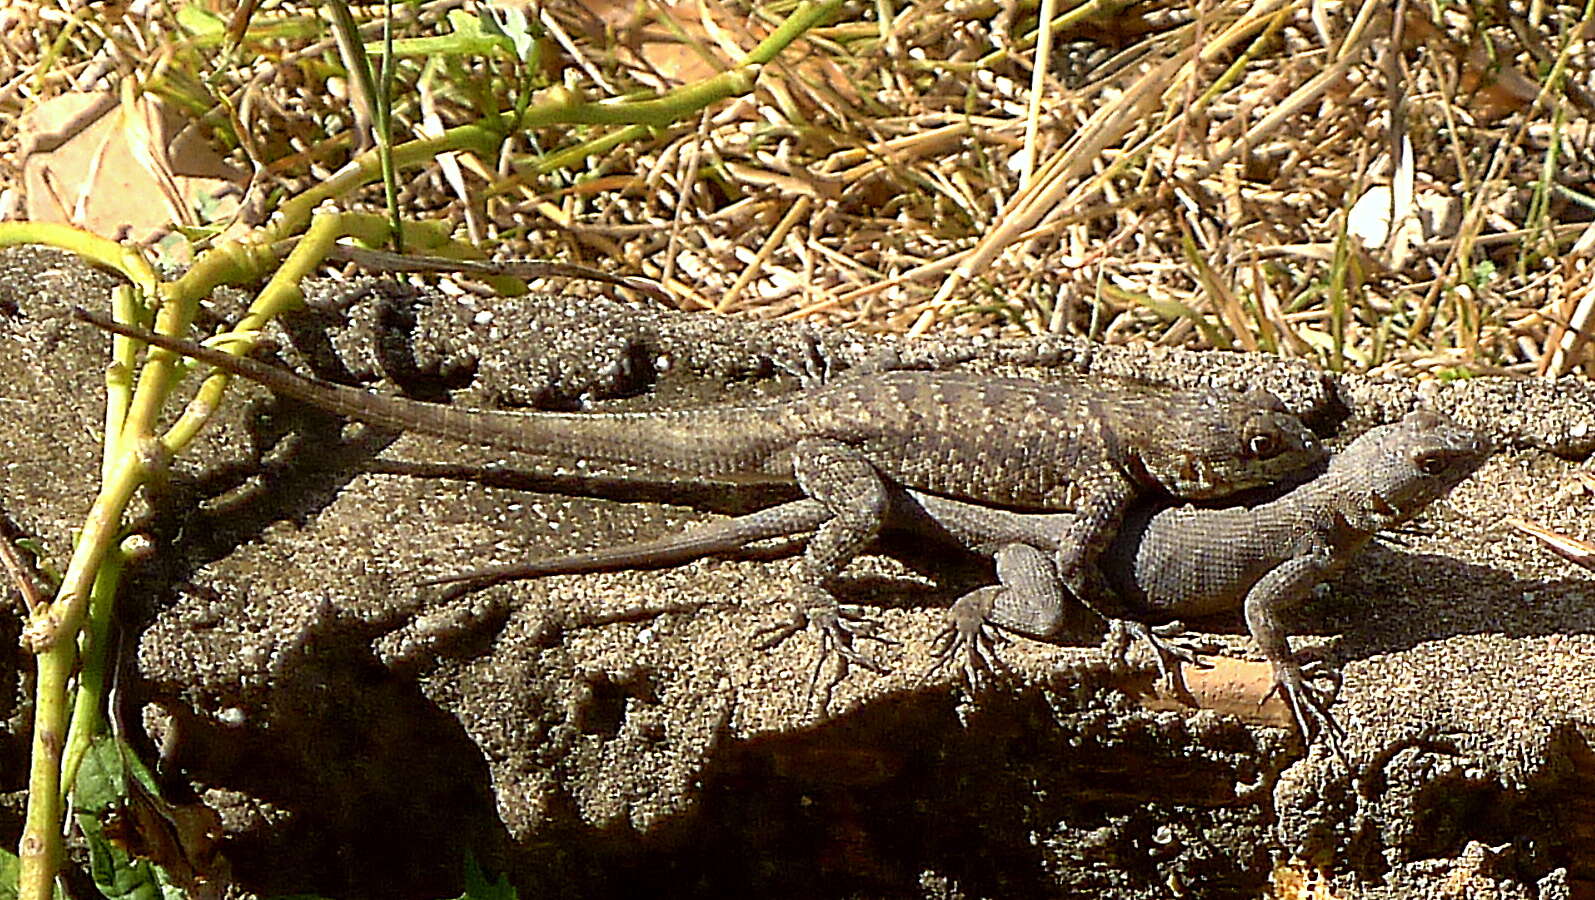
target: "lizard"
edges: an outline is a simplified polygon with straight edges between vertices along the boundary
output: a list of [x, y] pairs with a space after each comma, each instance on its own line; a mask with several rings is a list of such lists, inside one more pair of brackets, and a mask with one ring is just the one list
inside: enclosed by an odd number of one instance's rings
[[255, 381], [278, 394], [375, 426], [561, 459], [592, 459], [634, 465], [697, 478], [792, 483], [828, 513], [807, 544], [799, 568], [791, 622], [775, 631], [770, 647], [812, 623], [820, 629], [823, 655], [832, 648], [848, 661], [879, 669], [851, 643], [869, 628], [847, 621], [829, 587], [837, 575], [880, 532], [894, 485], [993, 507], [1074, 513], [1052, 548], [1061, 581], [1111, 621], [1124, 614], [1095, 563], [1133, 498], [1152, 491], [1187, 499], [1209, 499], [1271, 482], [1321, 461], [1323, 452], [1313, 434], [1272, 395], [1161, 389], [1122, 381], [1054, 382], [940, 371], [873, 371], [766, 401], [648, 412], [560, 412], [469, 409], [388, 396], [306, 378], [275, 366], [117, 322], [107, 316], [78, 308], [73, 314], [96, 327], [207, 363], [217, 369]]
[[[1313, 587], [1338, 573], [1378, 534], [1398, 527], [1449, 492], [1481, 466], [1493, 449], [1485, 437], [1437, 412], [1419, 409], [1397, 422], [1369, 429], [1331, 459], [1324, 473], [1273, 500], [1253, 506], [1207, 507], [1188, 504], [1145, 509], [1128, 515], [1103, 558], [1103, 568], [1141, 618], [1179, 619], [1241, 610], [1250, 636], [1271, 666], [1275, 690], [1281, 692], [1304, 739], [1312, 738], [1315, 720], [1333, 740], [1340, 731], [1323, 700], [1309, 689], [1280, 623], [1280, 614], [1306, 599]], [[973, 510], [940, 497], [913, 494], [924, 512], [966, 542], [996, 554], [1001, 584], [978, 589], [954, 602], [940, 653], [943, 662], [963, 649], [970, 667], [985, 652], [994, 628], [1044, 635], [1057, 626], [1065, 596], [1043, 552], [1067, 514], [1029, 516], [997, 510]]]
[[[1333, 736], [1339, 729], [1323, 701], [1309, 688], [1280, 625], [1279, 616], [1344, 567], [1376, 535], [1403, 525], [1482, 466], [1491, 449], [1484, 437], [1436, 412], [1418, 409], [1397, 422], [1367, 430], [1332, 458], [1323, 474], [1274, 499], [1251, 506], [1210, 507], [1155, 501], [1132, 511], [1102, 557], [1105, 573], [1133, 606], [1132, 634], [1152, 639], [1146, 620], [1202, 617], [1241, 609], [1249, 632], [1273, 670], [1274, 681], [1304, 738], [1313, 735], [1315, 722]], [[895, 490], [889, 523], [919, 533], [935, 533], [994, 561], [999, 583], [976, 589], [955, 601], [936, 646], [936, 669], [963, 652], [965, 679], [974, 682], [979, 669], [992, 667], [991, 643], [1004, 631], [1041, 639], [1055, 636], [1071, 597], [1059, 578], [1049, 549], [1073, 523], [1073, 513], [1026, 513], [989, 507], [915, 490]], [[666, 565], [708, 555], [732, 553], [758, 541], [794, 537], [821, 527], [830, 513], [818, 500], [801, 499], [658, 539], [483, 570], [472, 576], [487, 580]], [[1153, 639], [1163, 675], [1168, 651]]]

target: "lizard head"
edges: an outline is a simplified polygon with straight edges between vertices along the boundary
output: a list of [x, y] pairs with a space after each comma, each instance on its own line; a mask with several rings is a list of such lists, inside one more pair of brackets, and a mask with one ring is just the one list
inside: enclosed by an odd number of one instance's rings
[[1329, 467], [1329, 475], [1362, 483], [1360, 504], [1347, 516], [1361, 519], [1352, 523], [1370, 533], [1403, 523], [1448, 492], [1480, 467], [1493, 449], [1483, 435], [1431, 410], [1416, 410], [1395, 423], [1377, 427], [1361, 435], [1335, 457]]
[[1140, 460], [1150, 476], [1175, 496], [1187, 499], [1214, 498], [1273, 483], [1283, 477], [1309, 469], [1324, 460], [1325, 451], [1311, 431], [1274, 396], [1259, 390], [1231, 399], [1214, 394], [1198, 414], [1174, 410], [1162, 421], [1144, 423], [1152, 437], [1143, 444], [1151, 449]]

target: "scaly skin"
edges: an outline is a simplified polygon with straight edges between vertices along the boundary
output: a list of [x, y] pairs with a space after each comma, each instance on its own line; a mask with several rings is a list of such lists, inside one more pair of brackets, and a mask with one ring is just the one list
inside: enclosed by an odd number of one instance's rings
[[894, 485], [967, 502], [1021, 510], [1071, 512], [1076, 515], [1052, 547], [1063, 582], [1110, 618], [1124, 612], [1095, 566], [1132, 499], [1150, 490], [1189, 499], [1213, 498], [1272, 482], [1320, 461], [1323, 452], [1309, 431], [1270, 397], [1242, 397], [1210, 391], [1177, 391], [1111, 381], [1046, 382], [945, 372], [886, 371], [845, 378], [817, 388], [758, 403], [639, 413], [573, 413], [472, 410], [385, 396], [308, 379], [271, 366], [115, 323], [103, 315], [78, 310], [76, 315], [98, 327], [204, 361], [284, 395], [369, 424], [567, 460], [603, 460], [709, 479], [793, 482], [830, 513], [807, 545], [793, 623], [779, 631], [777, 641], [815, 620], [846, 659], [874, 664], [851, 649], [851, 631], [839, 618], [829, 583], [880, 531]]
[[[1339, 731], [1322, 700], [1307, 688], [1278, 616], [1307, 597], [1314, 586], [1339, 572], [1376, 534], [1408, 521], [1479, 468], [1492, 449], [1483, 436], [1435, 412], [1417, 410], [1396, 423], [1370, 429], [1332, 459], [1326, 473], [1274, 500], [1254, 507], [1210, 508], [1182, 506], [1128, 518], [1102, 562], [1108, 574], [1140, 616], [1182, 618], [1242, 609], [1250, 634], [1272, 666], [1275, 680], [1305, 737], [1312, 736], [1314, 719], [1334, 737]], [[947, 654], [964, 648], [973, 664], [991, 625], [1040, 636], [1056, 625], [1061, 611], [1055, 577], [1046, 568], [1050, 561], [1030, 547], [1048, 546], [1065, 516], [1033, 516], [996, 512], [1010, 571], [1002, 587], [981, 589], [955, 603]], [[918, 496], [928, 516], [938, 520], [957, 519], [968, 511], [941, 498]], [[974, 529], [974, 536], [996, 534], [990, 522]]]
[[[1122, 589], [1142, 618], [1180, 618], [1243, 610], [1251, 636], [1261, 648], [1304, 736], [1312, 736], [1317, 721], [1333, 736], [1339, 732], [1323, 700], [1308, 688], [1277, 618], [1346, 565], [1378, 533], [1401, 525], [1447, 493], [1484, 463], [1490, 449], [1482, 436], [1434, 412], [1421, 411], [1364, 433], [1331, 461], [1326, 473], [1272, 501], [1249, 508], [1160, 507], [1130, 517], [1102, 560], [1108, 577]], [[995, 560], [1000, 584], [976, 590], [955, 603], [941, 652], [944, 664], [963, 652], [969, 675], [992, 664], [989, 646], [994, 627], [1034, 637], [1051, 637], [1073, 597], [1063, 588], [1049, 550], [1073, 524], [1073, 514], [1019, 513], [913, 491], [895, 491], [888, 523], [896, 527], [938, 534]], [[830, 514], [821, 502], [805, 499], [694, 528], [682, 534], [571, 556], [536, 560], [491, 573], [499, 578], [672, 564], [705, 555], [734, 552], [756, 541], [798, 535], [822, 526]], [[1138, 621], [1129, 627], [1164, 654], [1171, 651]]]

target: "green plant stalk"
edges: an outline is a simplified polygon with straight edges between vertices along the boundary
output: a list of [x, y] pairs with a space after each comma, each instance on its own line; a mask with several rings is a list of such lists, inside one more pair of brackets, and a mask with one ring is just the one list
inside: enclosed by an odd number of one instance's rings
[[395, 252], [403, 254], [405, 249], [401, 215], [398, 203], [397, 176], [392, 157], [393, 137], [392, 121], [396, 60], [393, 50], [392, 22], [393, 18], [392, 0], [385, 0], [385, 9], [383, 36], [384, 42], [379, 93], [377, 97], [377, 139], [386, 200], [390, 214], [390, 230]]
[[[131, 404], [133, 385], [132, 375], [136, 366], [137, 347], [134, 342], [117, 336], [113, 341], [112, 363], [105, 372], [107, 399], [105, 418], [105, 435], [118, 435], [122, 433], [126, 414]], [[112, 290], [112, 305], [114, 314], [119, 321], [146, 322], [147, 318], [132, 289], [124, 285]], [[104, 445], [101, 476], [102, 482], [109, 477], [118, 449], [117, 441], [106, 440]]]
[[[69, 728], [68, 685], [77, 657], [76, 640], [92, 596], [114, 593], [118, 565], [107, 565], [125, 508], [152, 468], [169, 458], [167, 447], [181, 449], [215, 409], [224, 383], [203, 392], [164, 440], [158, 443], [139, 437], [150, 435], [171, 383], [176, 356], [151, 347], [120, 433], [107, 432], [106, 443], [115, 447], [114, 459], [84, 526], [55, 600], [32, 615], [23, 639], [38, 654], [34, 732], [30, 769], [28, 806], [20, 849], [19, 899], [45, 900], [51, 896], [54, 876], [60, 865], [64, 786], [63, 755]], [[345, 223], [366, 232], [370, 217], [352, 217], [348, 223], [335, 215], [319, 219], [290, 256], [295, 265], [284, 265], [261, 294], [244, 324], [251, 329], [298, 300], [298, 280], [321, 259]], [[167, 303], [157, 317], [157, 327], [165, 333], [182, 333], [187, 326], [186, 303]]]
[[[104, 641], [107, 627], [91, 627], [76, 714], [68, 716], [68, 682], [77, 658], [76, 638], [84, 623], [86, 609], [96, 612], [90, 621], [107, 623], [123, 560], [113, 546], [125, 507], [153, 468], [188, 445], [217, 407], [227, 379], [214, 375], [160, 442], [147, 440], [171, 383], [176, 356], [151, 347], [125, 416], [108, 413], [107, 422], [121, 418], [121, 430], [106, 432], [107, 445], [114, 448], [101, 491], [93, 505], [55, 600], [32, 616], [24, 638], [39, 654], [28, 808], [20, 850], [19, 898], [29, 900], [49, 898], [61, 855], [61, 825], [65, 792], [92, 735], [103, 698]], [[259, 295], [239, 329], [250, 332], [300, 300], [299, 282], [324, 259], [332, 244], [347, 234], [377, 243], [387, 236], [388, 224], [379, 217], [355, 214], [318, 216]], [[187, 326], [183, 302], [163, 305], [156, 326], [166, 333], [181, 333]], [[112, 386], [126, 377], [114, 367], [107, 377]], [[418, 238], [435, 238], [423, 224], [414, 228]], [[120, 389], [113, 388], [110, 403], [117, 406]], [[130, 298], [118, 304], [119, 309], [133, 306]]]
[[400, 218], [397, 203], [397, 184], [392, 155], [392, 132], [390, 122], [392, 103], [392, 17], [391, 0], [387, 4], [383, 22], [384, 48], [380, 90], [378, 75], [373, 72], [370, 57], [362, 42], [347, 0], [328, 0], [322, 7], [330, 21], [355, 97], [362, 99], [371, 117], [371, 137], [375, 140], [385, 197], [392, 218], [396, 252], [404, 253], [399, 225]]
[[[273, 41], [313, 40], [320, 32], [319, 25], [311, 15], [300, 15], [259, 25], [250, 25], [239, 39], [238, 45], [257, 44]], [[196, 49], [223, 46], [230, 36], [225, 28], [218, 28], [213, 31], [187, 34], [179, 49]]]
[[[531, 171], [538, 175], [546, 175], [564, 168], [573, 168], [586, 158], [604, 154], [610, 149], [633, 140], [639, 140], [647, 137], [651, 130], [648, 126], [631, 125], [544, 157], [531, 167]], [[501, 193], [509, 188], [504, 188], [493, 193]]]
[[[1550, 252], [1554, 255], [1556, 249], [1548, 214], [1550, 196], [1556, 185], [1557, 160], [1565, 128], [1565, 104], [1559, 103], [1554, 105], [1552, 125], [1540, 176], [1534, 183], [1528, 210], [1524, 220], [1526, 227], [1533, 231], [1537, 243], [1542, 247], [1549, 243]], [[1558, 59], [1548, 83], [1557, 90], [1562, 90], [1563, 65], [1565, 61], [1565, 53]], [[1517, 259], [1517, 269], [1520, 277], [1526, 273], [1528, 254], [1518, 254]]]
[[556, 124], [591, 124], [667, 126], [715, 102], [752, 91], [761, 67], [770, 62], [795, 39], [830, 16], [842, 4], [842, 0], [825, 0], [819, 3], [800, 3], [784, 23], [746, 55], [737, 67], [673, 90], [660, 97], [644, 100], [608, 100], [591, 103], [583, 101], [567, 90], [557, 89], [550, 92], [554, 97], [551, 102], [528, 109], [519, 124], [524, 128]]
[[[843, 0], [825, 0], [821, 3], [802, 3], [779, 28], [748, 53], [738, 69], [723, 72], [650, 100], [588, 103], [566, 90], [552, 91], [550, 100], [527, 109], [517, 126], [523, 129], [556, 124], [610, 124], [663, 127], [714, 102], [751, 91], [758, 72], [752, 68], [768, 63], [800, 35], [835, 12]], [[382, 161], [376, 152], [367, 152], [327, 180], [284, 204], [276, 221], [266, 229], [257, 244], [269, 244], [289, 238], [303, 228], [313, 210], [323, 202], [361, 186], [380, 174]], [[393, 148], [394, 168], [407, 168], [446, 152], [468, 150], [487, 157], [494, 155], [504, 133], [478, 122], [450, 129], [440, 136], [412, 141]], [[207, 278], [195, 275], [198, 265], [175, 286], [182, 295], [200, 295], [209, 291], [192, 292], [185, 283], [192, 275], [201, 283]], [[640, 136], [647, 131], [622, 130], [628, 136]]]
[[[338, 239], [353, 232], [364, 232], [358, 236], [380, 243], [387, 230], [386, 222], [373, 216], [348, 216], [334, 214], [315, 217], [305, 236], [296, 244], [235, 329], [242, 337], [229, 348], [229, 352], [244, 354], [253, 348], [255, 333], [273, 317], [298, 305], [303, 297], [298, 284], [321, 264]], [[179, 418], [160, 439], [166, 453], [174, 455], [184, 449], [199, 433], [219, 406], [230, 377], [224, 373], [215, 373], [208, 377]], [[150, 348], [152, 360], [157, 348]]]
[[[413, 38], [398, 39], [393, 42], [393, 53], [399, 57], [484, 56], [497, 50], [514, 53], [513, 43], [509, 39], [499, 35], [477, 34], [464, 34], [457, 32], [451, 34]], [[368, 51], [375, 42], [368, 42]]]
[[33, 222], [0, 222], [0, 247], [23, 245], [46, 245], [74, 253], [92, 263], [118, 271], [143, 291], [153, 292], [159, 283], [159, 278], [147, 259], [137, 250], [64, 224]]
[[1192, 105], [1192, 111], [1204, 111], [1212, 101], [1239, 80], [1249, 65], [1262, 51], [1267, 43], [1280, 32], [1293, 11], [1290, 6], [1281, 9], [1268, 19], [1261, 33], [1255, 36], [1248, 46], [1202, 94]]
[[92, 6], [85, 5], [72, 15], [65, 23], [56, 39], [52, 41], [38, 64], [33, 80], [33, 91], [43, 94], [46, 89], [45, 79], [55, 67], [57, 61], [77, 30], [85, 21], [89, 21], [96, 13]]
[[61, 635], [74, 636], [82, 624], [87, 601], [97, 581], [97, 573], [116, 540], [123, 511], [148, 474], [148, 460], [135, 448], [125, 447], [90, 510], [54, 602], [36, 612], [24, 634], [24, 641], [42, 616], [55, 640], [38, 651], [34, 728], [30, 761], [29, 794], [23, 833], [19, 847], [20, 868], [18, 900], [50, 900], [62, 853], [63, 800], [61, 786], [62, 758], [68, 726], [68, 685], [77, 657], [76, 641]]
[[[381, 162], [377, 152], [367, 151], [331, 177], [283, 204], [275, 221], [264, 229], [254, 243], [257, 249], [294, 236], [304, 229], [318, 205], [356, 189], [380, 176]], [[504, 135], [481, 124], [472, 124], [449, 129], [441, 135], [407, 142], [393, 148], [394, 167], [402, 169], [418, 165], [442, 153], [467, 150], [492, 159]], [[176, 283], [181, 288], [188, 279], [186, 275]]]
[[[130, 398], [128, 392], [132, 344], [113, 350], [118, 360], [108, 372], [108, 424], [120, 422], [120, 428], [107, 431], [103, 486], [88, 516], [55, 600], [31, 616], [24, 638], [38, 652], [34, 736], [30, 766], [28, 809], [20, 848], [19, 898], [28, 900], [51, 898], [62, 849], [60, 826], [66, 789], [92, 733], [103, 698], [103, 659], [105, 627], [90, 628], [84, 674], [75, 715], [68, 715], [68, 683], [77, 660], [76, 640], [88, 609], [97, 612], [92, 621], [107, 621], [122, 562], [113, 547], [125, 508], [155, 463], [186, 447], [218, 405], [226, 380], [214, 376], [159, 443], [139, 439], [149, 434], [169, 390], [177, 358], [152, 347]], [[299, 282], [323, 260], [333, 243], [347, 234], [378, 244], [387, 236], [388, 223], [375, 216], [351, 214], [318, 216], [258, 297], [240, 327], [251, 331], [300, 300]], [[115, 244], [66, 228], [55, 233], [69, 248], [121, 269], [141, 257], [125, 255]], [[204, 260], [200, 282], [239, 273], [238, 259], [276, 258], [267, 246], [258, 246]], [[190, 302], [163, 303], [156, 327], [167, 334], [186, 331]], [[132, 292], [126, 290], [112, 303], [131, 322], [143, 318]], [[41, 237], [26, 226], [8, 228], [0, 222], [0, 240]], [[435, 243], [438, 236], [423, 223], [413, 229], [421, 243]], [[172, 301], [187, 299], [168, 284], [161, 293]]]
[[[29, 780], [29, 801], [20, 848], [19, 896], [24, 900], [49, 899], [61, 856], [63, 750], [69, 724], [67, 687], [77, 659], [76, 642], [101, 565], [114, 544], [125, 507], [147, 476], [154, 455], [185, 446], [209, 413], [192, 408], [160, 445], [145, 442], [170, 390], [177, 357], [152, 348], [127, 403], [126, 371], [114, 371], [110, 404], [127, 412], [109, 411], [106, 422], [122, 421], [120, 430], [106, 433], [108, 448], [102, 488], [90, 511], [55, 600], [30, 616], [23, 638], [38, 655], [34, 733]], [[161, 284], [143, 256], [111, 241], [65, 226], [39, 223], [0, 223], [0, 246], [25, 243], [48, 243], [122, 272], [148, 295], [162, 298], [154, 327], [165, 334], [183, 335], [198, 299], [222, 282], [250, 280], [277, 262], [270, 244], [296, 224], [286, 216], [254, 242], [227, 245], [207, 253], [177, 282]], [[299, 299], [297, 283], [319, 261], [342, 231], [386, 232], [385, 224], [373, 230], [369, 217], [332, 217], [317, 223], [291, 255], [296, 264], [282, 267], [257, 300], [244, 327], [254, 328]], [[355, 176], [375, 167], [375, 156], [370, 153], [354, 171], [321, 186], [321, 191], [358, 186]], [[422, 141], [404, 148], [416, 163], [432, 155], [435, 141]], [[490, 136], [468, 127], [443, 136], [468, 143]], [[219, 385], [204, 394], [200, 405], [213, 410], [222, 390]], [[321, 198], [300, 196], [298, 209], [307, 218]], [[136, 310], [136, 301], [129, 295], [118, 306]]]
[[90, 743], [99, 731], [106, 708], [108, 652], [111, 620], [116, 591], [127, 557], [120, 547], [114, 547], [103, 559], [90, 592], [88, 618], [80, 639], [81, 664], [76, 695], [65, 742], [60, 790], [63, 801], [75, 783], [77, 772]]
[[1347, 296], [1350, 261], [1352, 251], [1346, 223], [1349, 217], [1343, 215], [1334, 248], [1334, 255], [1329, 275], [1328, 296], [1330, 308], [1329, 322], [1331, 339], [1331, 353], [1326, 365], [1333, 371], [1338, 372], [1345, 370], [1345, 327], [1350, 307]]

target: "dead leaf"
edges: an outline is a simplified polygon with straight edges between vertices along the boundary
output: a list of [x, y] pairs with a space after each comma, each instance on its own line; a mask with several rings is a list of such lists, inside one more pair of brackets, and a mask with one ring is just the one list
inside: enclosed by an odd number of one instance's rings
[[156, 97], [144, 94], [130, 109], [110, 93], [79, 93], [66, 94], [40, 104], [23, 116], [20, 125], [27, 218], [33, 221], [69, 223], [98, 234], [146, 241], [176, 223], [211, 220], [229, 215], [237, 202], [224, 199], [234, 186], [244, 184], [248, 177], [226, 163], [182, 115]]

